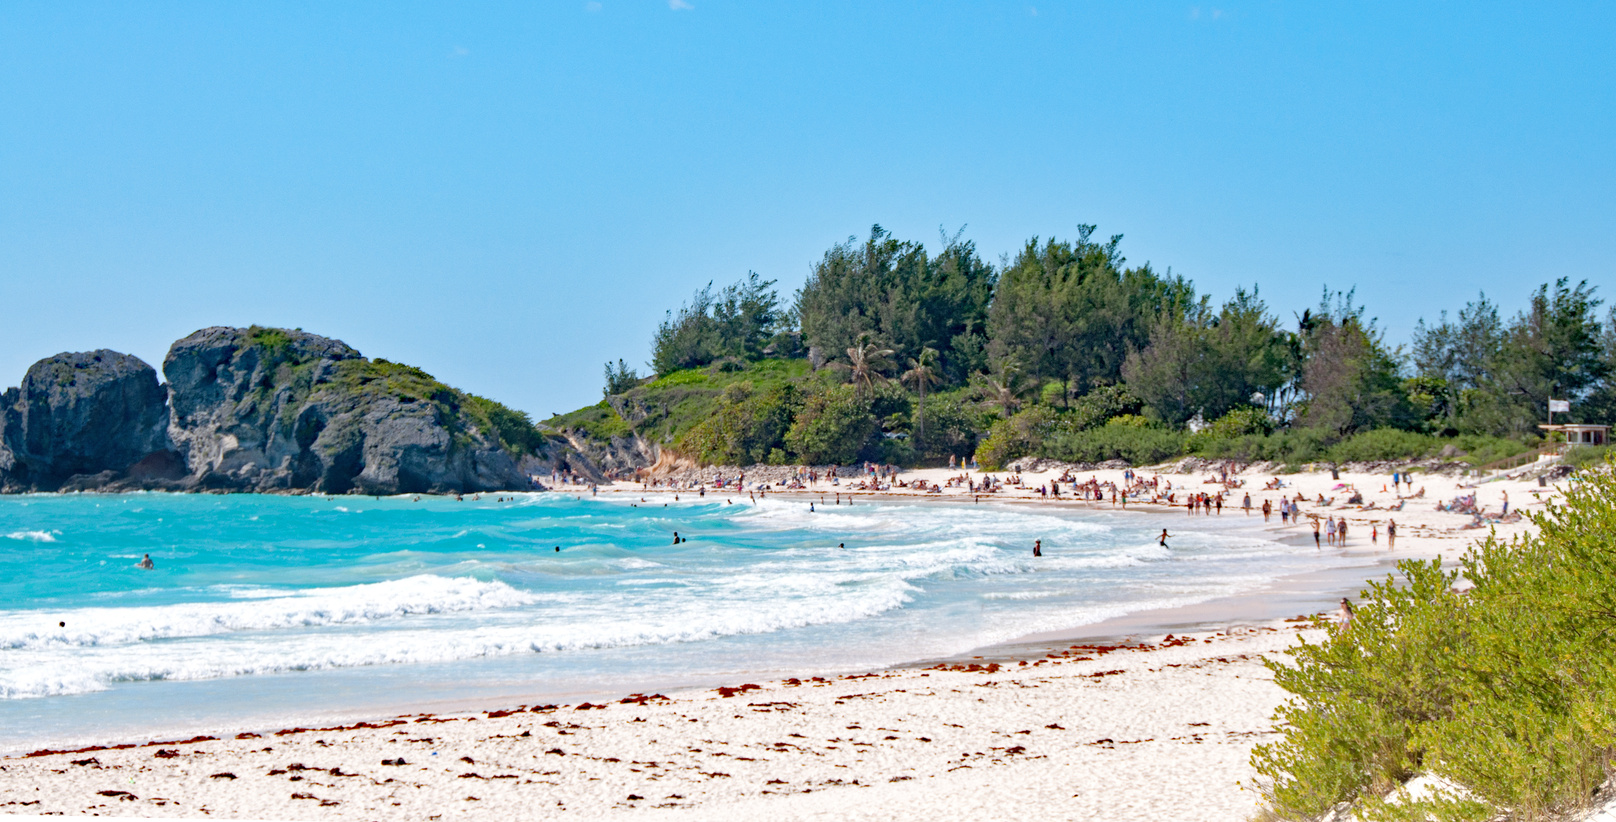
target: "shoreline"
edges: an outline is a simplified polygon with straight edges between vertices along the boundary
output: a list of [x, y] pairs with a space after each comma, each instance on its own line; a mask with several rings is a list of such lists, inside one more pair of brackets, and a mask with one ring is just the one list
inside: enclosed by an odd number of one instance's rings
[[[588, 817], [693, 811], [703, 818], [743, 818], [762, 813], [877, 819], [916, 802], [940, 818], [1017, 818], [1046, 807], [1095, 818], [1156, 819], [1167, 811], [1159, 795], [1145, 806], [1131, 776], [1141, 769], [1191, 773], [1209, 788], [1180, 810], [1203, 815], [1255, 808], [1239, 783], [1249, 779], [1249, 747], [1272, 732], [1272, 712], [1283, 697], [1261, 663], [1302, 636], [1323, 637], [1306, 619], [1390, 572], [1397, 559], [1448, 557], [1474, 537], [1430, 511], [1404, 509], [1397, 551], [1363, 539], [1327, 553], [1353, 561], [1271, 579], [1251, 590], [1186, 605], [1146, 609], [1070, 629], [1033, 633], [950, 656], [807, 677], [802, 671], [737, 673], [680, 683], [651, 675], [634, 684], [648, 694], [657, 681], [666, 695], [624, 697], [624, 688], [582, 692], [537, 709], [518, 696], [419, 703], [390, 714], [378, 709], [297, 717], [295, 722], [202, 731], [209, 739], [65, 746], [74, 752], [0, 757], [0, 811], [188, 815], [283, 819], [406, 818], [482, 815], [541, 790], [559, 797], [557, 810]], [[429, 736], [476, 763], [511, 739], [540, 737], [545, 747], [497, 774], [459, 759], [411, 761], [409, 792], [391, 786], [406, 772], [375, 764]], [[670, 771], [635, 763], [663, 763], [726, 737], [749, 753]], [[162, 786], [107, 801], [102, 770], [128, 771]], [[1045, 725], [1094, 730], [1086, 739], [1046, 749], [1022, 740]], [[900, 724], [925, 718], [928, 741], [964, 733], [945, 763], [927, 742], [916, 748]], [[1253, 534], [1305, 547], [1310, 528], [1251, 520]], [[969, 494], [862, 494], [859, 501], [913, 504], [923, 498], [959, 505]], [[991, 503], [1106, 511], [1106, 503], [1046, 502], [1012, 494], [992, 497]], [[314, 776], [287, 786], [292, 771], [279, 758], [366, 780]], [[1326, 476], [1290, 476], [1296, 494], [1336, 483]], [[807, 747], [804, 721], [829, 742], [808, 753], [776, 743]], [[671, 495], [669, 490], [616, 488], [611, 497]], [[790, 760], [787, 771], [761, 771], [751, 763]], [[561, 762], [580, 763], [591, 776], [570, 779]], [[635, 723], [654, 721], [667, 730], [646, 738]], [[1134, 504], [1128, 510], [1160, 516], [1174, 509]], [[886, 690], [826, 700], [869, 684]], [[1364, 525], [1364, 511], [1329, 509]], [[22, 786], [39, 786], [48, 799], [22, 796]], [[744, 725], [765, 715], [767, 731], [747, 731]], [[855, 730], [890, 729], [886, 736], [866, 739]], [[1499, 530], [1504, 537], [1526, 530], [1519, 524]], [[818, 501], [811, 489], [788, 497]], [[872, 760], [847, 754], [884, 751]], [[585, 721], [622, 716], [621, 723]]]

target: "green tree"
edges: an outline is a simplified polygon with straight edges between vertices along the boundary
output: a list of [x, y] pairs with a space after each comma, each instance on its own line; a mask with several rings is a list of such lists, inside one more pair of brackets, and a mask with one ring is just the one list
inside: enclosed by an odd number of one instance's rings
[[1083, 224], [1075, 242], [1029, 240], [1013, 263], [1001, 273], [989, 317], [989, 356], [996, 364], [1012, 360], [1037, 380], [1058, 379], [1067, 384], [1066, 396], [1080, 395], [1096, 384], [1120, 381], [1123, 362], [1129, 352], [1147, 345], [1150, 329], [1164, 315], [1182, 314], [1193, 302], [1193, 288], [1182, 277], [1160, 277], [1147, 266], [1123, 270], [1124, 259], [1118, 252], [1121, 234], [1102, 244], [1090, 239], [1096, 227]]
[[807, 395], [785, 436], [785, 443], [800, 461], [809, 464], [849, 464], [855, 460], [878, 428], [875, 418], [870, 412], [869, 402], [848, 386], [835, 386]]
[[715, 296], [711, 281], [676, 311], [669, 312], [654, 336], [652, 366], [659, 376], [678, 370], [703, 366], [725, 356], [752, 359], [758, 358], [787, 318], [779, 308], [779, 299], [772, 280], [762, 280], [754, 271], [742, 280], [721, 289]]
[[1532, 297], [1528, 308], [1510, 324], [1494, 366], [1495, 394], [1492, 398], [1496, 409], [1489, 423], [1495, 434], [1519, 436], [1535, 432], [1535, 426], [1545, 417], [1549, 398], [1572, 400], [1574, 409], [1607, 376], [1607, 353], [1602, 350], [1603, 335], [1596, 308], [1601, 304], [1585, 280], [1571, 288], [1568, 278], [1561, 278], [1551, 287], [1545, 283]]
[[919, 439], [923, 441], [925, 437], [924, 423], [925, 419], [925, 396], [927, 388], [942, 382], [934, 366], [939, 352], [929, 347], [922, 349], [919, 356], [909, 361], [910, 368], [899, 377], [903, 383], [916, 386], [919, 398], [919, 413], [917, 417]]
[[897, 240], [877, 224], [862, 245], [853, 238], [828, 250], [797, 295], [796, 312], [806, 344], [827, 353], [852, 348], [864, 335], [885, 340], [900, 357], [913, 358], [926, 346], [938, 350], [944, 363], [952, 362], [954, 349], [961, 346], [968, 355], [984, 347], [981, 338], [996, 278], [993, 268], [980, 259], [972, 243], [944, 236], [942, 249], [932, 258], [921, 244]]
[[623, 393], [636, 386], [640, 379], [636, 371], [628, 367], [623, 359], [619, 359], [615, 366], [609, 362], [605, 364], [605, 385], [603, 391], [605, 397]]
[[1306, 398], [1299, 423], [1336, 437], [1380, 427], [1407, 427], [1415, 416], [1403, 392], [1398, 353], [1385, 346], [1373, 320], [1364, 320], [1362, 306], [1353, 306], [1353, 292], [1335, 293], [1336, 307], [1330, 307], [1332, 292], [1327, 288], [1319, 310], [1304, 327], [1304, 359], [1301, 370], [1301, 388]]
[[1239, 289], [1216, 315], [1208, 310], [1203, 299], [1182, 316], [1162, 316], [1151, 333], [1149, 346], [1128, 355], [1122, 373], [1132, 393], [1144, 400], [1164, 421], [1178, 426], [1199, 412], [1207, 419], [1219, 418], [1235, 408], [1265, 402], [1288, 380], [1288, 343], [1275, 318], [1268, 313], [1256, 290]]
[[865, 395], [878, 384], [884, 383], [887, 378], [884, 373], [892, 367], [890, 356], [894, 353], [892, 349], [884, 348], [871, 341], [868, 335], [861, 335], [856, 346], [846, 348], [848, 362], [846, 366], [849, 373], [849, 380], [859, 394]]

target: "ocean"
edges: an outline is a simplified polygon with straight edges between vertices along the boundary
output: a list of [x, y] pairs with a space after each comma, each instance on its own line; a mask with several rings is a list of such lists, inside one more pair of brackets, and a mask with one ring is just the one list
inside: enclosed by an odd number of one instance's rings
[[[189, 732], [285, 727], [289, 723], [478, 704], [531, 704], [769, 677], [847, 671], [945, 657], [1039, 632], [1069, 629], [1138, 611], [1184, 605], [1257, 589], [1274, 579], [1346, 560], [1277, 541], [1256, 516], [1210, 517], [930, 500], [829, 505], [782, 497], [754, 502], [720, 495], [581, 495], [544, 493], [480, 498], [214, 495], [30, 495], [0, 498], [0, 752]], [[1165, 550], [1156, 541], [1163, 526], [1175, 534]], [[1033, 539], [1043, 540], [1044, 557], [1031, 556]], [[135, 567], [149, 553], [154, 569]]]

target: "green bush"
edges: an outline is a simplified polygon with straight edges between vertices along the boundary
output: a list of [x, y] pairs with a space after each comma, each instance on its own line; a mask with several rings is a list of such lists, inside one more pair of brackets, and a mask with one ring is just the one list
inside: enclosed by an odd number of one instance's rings
[[717, 410], [686, 433], [680, 443], [681, 450], [696, 457], [702, 464], [749, 465], [768, 461], [771, 453], [780, 449], [798, 403], [796, 391], [791, 385], [778, 386], [761, 394], [753, 395], [751, 383], [744, 382], [727, 385]]
[[850, 386], [837, 386], [807, 395], [801, 407], [785, 436], [785, 443], [801, 462], [812, 464], [850, 464], [858, 457], [871, 437], [879, 429], [869, 409], [869, 402], [858, 396]]
[[1442, 449], [1442, 442], [1431, 436], [1397, 429], [1381, 428], [1354, 435], [1336, 444], [1329, 449], [1329, 457], [1335, 462], [1363, 462], [1401, 460], [1416, 460], [1436, 455]]
[[1094, 463], [1115, 459], [1125, 460], [1134, 465], [1145, 465], [1161, 463], [1183, 454], [1187, 437], [1183, 432], [1161, 428], [1135, 426], [1113, 420], [1104, 426], [1084, 431], [1056, 434], [1045, 443], [1040, 455], [1065, 461]]
[[1299, 465], [1324, 459], [1329, 436], [1318, 429], [1285, 429], [1266, 436], [1251, 434], [1225, 439], [1215, 439], [1202, 433], [1191, 437], [1188, 450], [1195, 455], [1210, 459], [1228, 459], [1246, 462], [1267, 461]]
[[1581, 446], [1570, 449], [1565, 455], [1564, 463], [1576, 469], [1580, 469], [1603, 464], [1616, 457], [1616, 449], [1609, 445], [1603, 446]]
[[994, 423], [987, 437], [981, 440], [975, 455], [979, 464], [988, 470], [999, 470], [1009, 462], [1020, 457], [1040, 453], [1046, 437], [1053, 433], [1058, 418], [1055, 411], [1046, 406], [1034, 406]]
[[[1375, 583], [1364, 594], [1351, 624], [1319, 644], [1303, 643], [1289, 651], [1292, 663], [1269, 662], [1276, 682], [1293, 696], [1279, 712], [1281, 739], [1257, 747], [1251, 758], [1271, 810], [1282, 819], [1313, 819], [1340, 803], [1352, 803], [1366, 820], [1545, 820], [1557, 818], [1583, 805], [1604, 778], [1616, 746], [1616, 550], [1616, 474], [1608, 467], [1594, 470], [1536, 521], [1537, 533], [1505, 543], [1491, 536], [1465, 553], [1458, 571], [1445, 571], [1438, 560], [1399, 563], [1401, 578]], [[1433, 773], [1467, 789], [1473, 800], [1446, 794], [1393, 806], [1384, 800], [1399, 783], [1417, 772]], [[1453, 588], [1461, 576], [1475, 586], [1462, 595]]]

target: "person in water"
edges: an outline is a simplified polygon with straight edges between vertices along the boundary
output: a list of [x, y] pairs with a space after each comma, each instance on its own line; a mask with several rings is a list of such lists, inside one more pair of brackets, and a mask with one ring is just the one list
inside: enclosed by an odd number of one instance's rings
[[1035, 540], [1035, 544], [1033, 548], [1033, 557], [1041, 557], [1041, 540]]
[[1163, 529], [1159, 539], [1159, 545], [1165, 548], [1169, 547], [1167, 541], [1169, 537], [1168, 529]]
[[154, 568], [154, 564], [153, 562], [148, 553], [148, 554], [143, 554], [143, 558], [138, 562], [136, 567], [149, 570]]

